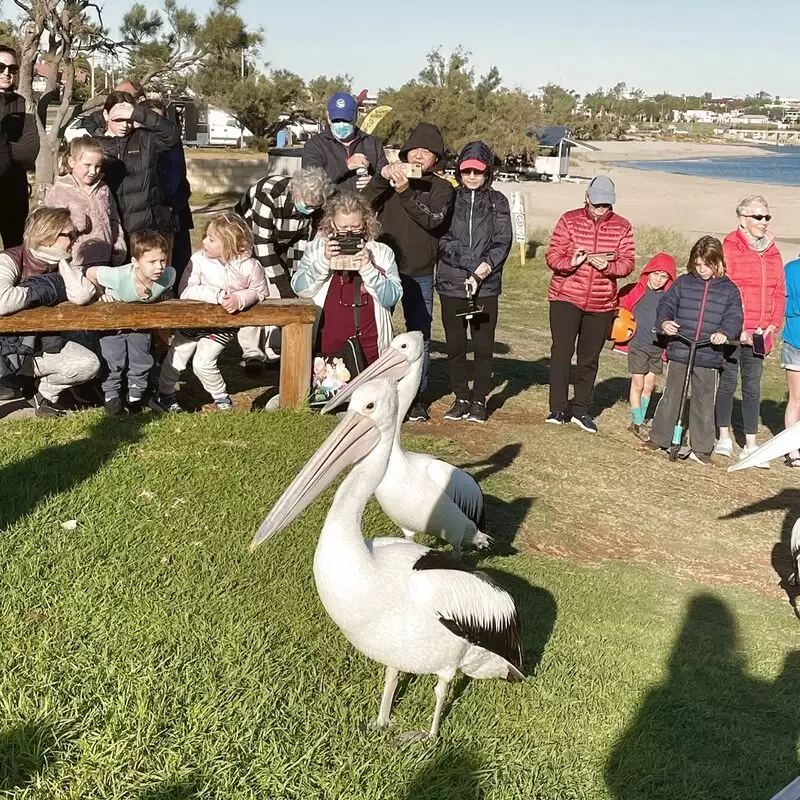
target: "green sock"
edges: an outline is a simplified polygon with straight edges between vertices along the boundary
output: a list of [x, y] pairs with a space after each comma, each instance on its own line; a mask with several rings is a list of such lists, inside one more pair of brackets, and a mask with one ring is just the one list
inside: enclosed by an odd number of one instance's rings
[[631, 407], [631, 414], [632, 420], [634, 425], [642, 425], [644, 418], [644, 412], [643, 408], [639, 407]]
[[646, 415], [650, 400], [650, 397], [641, 396], [641, 403], [642, 421], [646, 416]]

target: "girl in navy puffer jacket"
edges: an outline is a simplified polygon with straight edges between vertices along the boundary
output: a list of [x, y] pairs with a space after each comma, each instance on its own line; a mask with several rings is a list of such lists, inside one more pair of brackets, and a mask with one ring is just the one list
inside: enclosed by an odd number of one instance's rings
[[[743, 325], [742, 301], [738, 288], [725, 274], [726, 269], [721, 241], [706, 235], [692, 247], [686, 274], [679, 276], [661, 300], [657, 313], [656, 328], [665, 335], [674, 336], [677, 332], [696, 341], [710, 339], [714, 346], [698, 349], [691, 378], [690, 433], [692, 459], [703, 464], [710, 464], [715, 434], [714, 404], [717, 376], [723, 365], [723, 345], [729, 340], [737, 341]], [[670, 447], [673, 429], [679, 413], [680, 398], [688, 364], [689, 346], [673, 339], [666, 348], [670, 364], [664, 393], [657, 409], [649, 441], [646, 445], [651, 450]]]

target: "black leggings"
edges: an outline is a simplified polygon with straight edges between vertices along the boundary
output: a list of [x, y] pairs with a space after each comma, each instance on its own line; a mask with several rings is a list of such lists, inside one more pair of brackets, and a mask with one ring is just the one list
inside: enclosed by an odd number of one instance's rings
[[442, 319], [446, 340], [448, 359], [447, 363], [452, 387], [457, 399], [466, 400], [474, 400], [484, 402], [491, 388], [492, 363], [498, 310], [498, 296], [480, 297], [476, 299], [477, 306], [483, 306], [483, 312], [475, 316], [469, 323], [474, 354], [473, 375], [473, 388], [471, 393], [469, 387], [469, 371], [467, 357], [467, 320], [455, 315], [468, 311], [468, 303], [466, 299], [440, 296]]

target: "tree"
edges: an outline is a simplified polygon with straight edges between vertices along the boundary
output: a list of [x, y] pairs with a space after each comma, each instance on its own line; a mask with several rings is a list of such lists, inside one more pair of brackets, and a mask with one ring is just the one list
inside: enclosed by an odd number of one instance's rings
[[353, 78], [349, 75], [337, 75], [333, 77], [321, 75], [307, 82], [307, 100], [305, 109], [312, 118], [321, 121], [326, 120], [326, 103], [328, 98], [337, 92], [342, 91], [352, 93], [352, 86]]
[[542, 112], [549, 117], [551, 121], [566, 124], [571, 118], [578, 102], [577, 92], [569, 91], [558, 85], [551, 83], [539, 88], [541, 99]]

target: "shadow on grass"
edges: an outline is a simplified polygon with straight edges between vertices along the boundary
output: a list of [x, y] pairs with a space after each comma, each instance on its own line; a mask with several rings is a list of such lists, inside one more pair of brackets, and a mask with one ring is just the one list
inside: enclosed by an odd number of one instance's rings
[[522, 443], [508, 444], [484, 459], [461, 465], [461, 469], [470, 471], [474, 478], [479, 483], [498, 473], [503, 471], [511, 466], [522, 451]]
[[437, 749], [437, 756], [423, 765], [411, 780], [406, 793], [400, 796], [400, 800], [480, 800], [486, 796], [480, 780], [481, 764], [475, 755], [468, 752], [461, 746], [446, 744], [441, 749]]
[[735, 617], [722, 601], [708, 594], [692, 597], [668, 664], [666, 681], [649, 691], [635, 719], [617, 742], [606, 767], [605, 778], [615, 800], [638, 800], [642, 798], [711, 800], [718, 798], [768, 798], [797, 777], [799, 767], [796, 747], [800, 724], [795, 708], [800, 684], [800, 653], [794, 651], [786, 658], [781, 674], [772, 682], [748, 676], [741, 650]]
[[191, 800], [192, 798], [199, 797], [202, 788], [200, 782], [193, 778], [166, 782], [158, 786], [145, 790], [138, 796], [138, 800]]
[[4, 530], [22, 517], [32, 512], [43, 499], [68, 491], [93, 476], [119, 449], [136, 441], [141, 438], [143, 429], [154, 417], [149, 414], [139, 414], [131, 416], [104, 417], [94, 427], [88, 437], [61, 444], [51, 445], [20, 461], [9, 464], [0, 470], [0, 531]]
[[604, 380], [595, 386], [592, 408], [594, 416], [600, 416], [603, 412], [612, 408], [619, 402], [624, 400], [627, 401], [629, 397], [630, 383], [630, 377], [615, 376]]
[[5, 792], [25, 789], [35, 782], [58, 756], [56, 748], [57, 738], [53, 730], [48, 726], [30, 724], [8, 730], [0, 736], [0, 791]]
[[[760, 410], [761, 420], [773, 436], [781, 432], [785, 429], [784, 417], [786, 405], [785, 401], [780, 403], [772, 400], [762, 400]], [[741, 401], [735, 398], [734, 403], [734, 419], [741, 419]], [[744, 441], [742, 432], [742, 442]]]
[[771, 563], [780, 580], [780, 586], [786, 593], [790, 604], [799, 618], [797, 600], [800, 595], [800, 587], [793, 584], [791, 580], [794, 570], [794, 564], [791, 556], [790, 545], [792, 529], [800, 517], [800, 489], [785, 489], [774, 496], [738, 509], [722, 517], [722, 519], [737, 519], [770, 511], [786, 511], [781, 528], [779, 540], [774, 544], [771, 555]]

